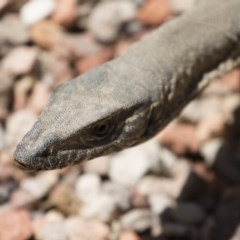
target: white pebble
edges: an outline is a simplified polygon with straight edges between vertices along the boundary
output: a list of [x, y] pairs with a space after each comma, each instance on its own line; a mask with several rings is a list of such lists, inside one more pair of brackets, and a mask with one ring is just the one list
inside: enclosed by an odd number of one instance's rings
[[44, 19], [50, 15], [53, 11], [55, 9], [56, 1], [54, 0], [33, 0], [29, 1], [21, 8], [20, 13], [20, 17], [22, 21], [25, 25], [30, 26]]

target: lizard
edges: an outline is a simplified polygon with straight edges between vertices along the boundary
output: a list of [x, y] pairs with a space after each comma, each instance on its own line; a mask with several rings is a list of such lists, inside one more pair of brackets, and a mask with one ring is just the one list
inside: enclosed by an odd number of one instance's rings
[[240, 33], [240, 0], [213, 0], [199, 5], [187, 13], [175, 19], [169, 21], [145, 37], [139, 42], [134, 44], [125, 54], [93, 69], [58, 87], [51, 96], [49, 102], [32, 128], [18, 145], [14, 154], [15, 161], [22, 169], [35, 171], [61, 168], [115, 152], [141, 143], [153, 137], [171, 121], [196, 94], [211, 80], [226, 73], [240, 65], [240, 47], [239, 43]]

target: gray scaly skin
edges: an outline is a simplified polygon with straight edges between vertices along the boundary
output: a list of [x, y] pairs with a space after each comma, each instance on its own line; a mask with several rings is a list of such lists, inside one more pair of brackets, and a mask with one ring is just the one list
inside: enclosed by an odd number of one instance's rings
[[198, 90], [210, 80], [225, 73], [240, 64], [240, 48], [239, 44], [240, 32], [240, 0], [214, 0], [199, 6], [192, 11], [178, 18], [167, 23], [133, 46], [125, 55], [96, 68], [58, 87], [50, 99], [49, 103], [32, 129], [24, 138], [18, 146], [15, 152], [15, 159], [22, 168], [29, 170], [44, 170], [60, 168], [71, 165], [103, 155], [111, 153], [140, 143], [152, 137], [162, 129], [191, 99]]

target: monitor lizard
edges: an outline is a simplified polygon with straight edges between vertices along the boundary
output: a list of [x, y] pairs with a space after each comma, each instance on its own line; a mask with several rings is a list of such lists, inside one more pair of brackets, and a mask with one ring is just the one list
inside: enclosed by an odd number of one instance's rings
[[95, 68], [84, 74], [58, 87], [52, 95], [46, 107], [33, 127], [18, 145], [14, 155], [17, 164], [27, 170], [45, 170], [61, 168], [95, 158], [99, 156], [109, 154], [140, 143], [151, 138], [167, 125], [207, 82], [240, 65], [240, 0], [212, 0], [198, 6], [189, 12], [177, 18], [166, 23], [139, 42], [133, 45], [126, 54]]

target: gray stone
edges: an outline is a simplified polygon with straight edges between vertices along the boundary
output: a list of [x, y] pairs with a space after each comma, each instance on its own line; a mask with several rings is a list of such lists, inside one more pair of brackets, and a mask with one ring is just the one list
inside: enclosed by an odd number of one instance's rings
[[206, 215], [202, 207], [201, 206], [194, 203], [178, 203], [178, 205], [174, 208], [171, 211], [171, 215], [177, 220], [184, 223], [191, 224], [197, 224], [203, 222], [206, 216]]
[[112, 1], [100, 2], [93, 10], [90, 16], [89, 21], [89, 29], [98, 40], [106, 42], [114, 41], [117, 37], [119, 31], [122, 24], [131, 20], [135, 17], [136, 7], [132, 1], [126, 0], [120, 1]]

